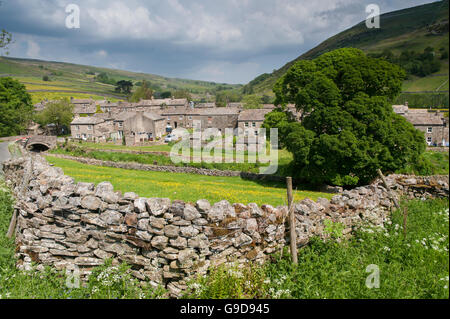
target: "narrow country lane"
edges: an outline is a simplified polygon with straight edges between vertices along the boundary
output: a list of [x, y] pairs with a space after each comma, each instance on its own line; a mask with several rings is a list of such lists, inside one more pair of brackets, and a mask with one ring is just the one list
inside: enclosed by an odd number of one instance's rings
[[1, 142], [0, 145], [0, 175], [2, 175], [3, 174], [2, 165], [3, 162], [8, 160], [9, 158], [10, 160], [10, 154], [8, 148], [8, 146], [9, 142]]

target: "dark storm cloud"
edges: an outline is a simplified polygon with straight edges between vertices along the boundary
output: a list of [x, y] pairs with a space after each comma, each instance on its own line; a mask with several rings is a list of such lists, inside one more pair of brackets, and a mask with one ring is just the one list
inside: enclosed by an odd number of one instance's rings
[[[16, 42], [11, 48], [11, 56], [36, 58], [110, 67], [163, 75], [233, 83], [245, 83], [260, 74], [280, 67], [329, 37], [365, 19], [367, 15], [365, 8], [367, 4], [374, 2], [379, 5], [382, 13], [429, 2], [425, 0], [376, 1], [344, 0], [301, 1], [297, 0], [235, 0], [224, 1], [176, 0], [130, 0], [126, 1], [68, 0], [3, 0], [0, 10], [0, 28], [4, 28], [13, 33]], [[81, 11], [81, 29], [66, 29], [65, 24], [65, 7], [71, 3], [77, 4]]]

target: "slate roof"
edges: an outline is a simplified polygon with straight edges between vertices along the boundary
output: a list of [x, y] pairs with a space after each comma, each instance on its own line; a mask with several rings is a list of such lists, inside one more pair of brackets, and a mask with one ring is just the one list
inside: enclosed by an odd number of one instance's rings
[[137, 112], [135, 111], [131, 112], [127, 111], [129, 112], [123, 112], [119, 114], [114, 117], [114, 121], [124, 121], [131, 118], [132, 118], [139, 114], [137, 113], [142, 113], [145, 117], [151, 120], [157, 121], [164, 120], [164, 118], [157, 114], [152, 112]]
[[232, 103], [228, 103], [227, 106], [227, 107], [234, 108], [243, 108], [243, 103], [235, 102], [230, 102]]
[[199, 104], [195, 105], [195, 108], [214, 108], [216, 107], [216, 103], [214, 102], [210, 103], [197, 103]]
[[195, 108], [193, 109], [189, 107], [187, 108], [170, 108], [162, 110], [159, 112], [162, 116], [173, 115], [179, 115], [202, 116], [218, 116], [239, 115], [240, 110], [236, 108], [225, 107], [207, 108]]
[[93, 116], [89, 117], [76, 117], [71, 123], [71, 125], [94, 125], [99, 124], [104, 122], [105, 120], [101, 118]]
[[188, 102], [186, 98], [180, 99], [172, 99], [168, 98], [170, 99], [159, 99], [145, 100], [141, 100], [137, 103], [135, 103], [139, 106], [160, 106], [164, 104], [168, 106], [183, 106], [188, 104]]
[[408, 112], [404, 117], [410, 122], [414, 125], [436, 125], [443, 126], [444, 124], [444, 120], [441, 113], [421, 113], [411, 114]]
[[87, 106], [79, 105], [75, 105], [74, 110], [73, 112], [76, 114], [93, 114], [96, 112], [97, 108], [95, 104], [94, 102], [94, 104], [90, 104]]
[[89, 104], [94, 103], [95, 105], [95, 101], [92, 99], [71, 99], [70, 103], [71, 102], [73, 104]]
[[164, 120], [164, 118], [155, 113], [151, 112], [144, 112], [143, 115], [144, 116], [148, 118], [149, 119], [156, 121]]
[[239, 115], [238, 121], [264, 121], [264, 117], [267, 113], [271, 112], [271, 109], [247, 109], [242, 111], [241, 111]]
[[126, 111], [127, 112], [122, 112], [118, 114], [114, 117], [114, 121], [124, 121], [130, 118], [135, 116], [136, 114], [136, 112], [132, 112]]
[[398, 114], [403, 114], [407, 112], [408, 110], [408, 106], [404, 105], [392, 105], [394, 112]]

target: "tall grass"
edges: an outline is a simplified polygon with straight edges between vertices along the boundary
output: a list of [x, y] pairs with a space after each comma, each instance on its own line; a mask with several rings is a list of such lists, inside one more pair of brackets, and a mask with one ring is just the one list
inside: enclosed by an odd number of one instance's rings
[[[407, 236], [403, 237], [402, 226], [403, 214], [397, 210], [383, 228], [361, 227], [351, 239], [338, 242], [332, 239], [324, 240], [314, 238], [311, 243], [298, 251], [298, 266], [293, 265], [286, 250], [281, 260], [275, 256], [262, 267], [252, 264], [240, 269], [235, 265], [219, 267], [211, 270], [208, 276], [198, 278], [189, 283], [190, 291], [184, 296], [191, 298], [258, 298], [339, 299], [350, 298], [373, 299], [400, 298], [449, 299], [449, 204], [447, 199], [423, 201], [416, 200], [402, 204], [408, 207]], [[366, 282], [374, 267], [367, 271], [369, 264], [379, 268], [379, 288], [366, 286]]]
[[419, 160], [417, 164], [408, 166], [404, 168], [397, 171], [397, 173], [404, 174], [426, 175], [424, 176], [432, 175], [449, 175], [449, 153], [426, 151]]

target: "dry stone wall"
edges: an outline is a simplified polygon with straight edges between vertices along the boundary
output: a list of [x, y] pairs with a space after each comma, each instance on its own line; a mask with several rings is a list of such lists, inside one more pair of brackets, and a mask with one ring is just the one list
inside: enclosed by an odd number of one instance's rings
[[[194, 275], [205, 274], [208, 268], [230, 261], [242, 263], [257, 262], [262, 263], [268, 255], [281, 249], [287, 244], [287, 208], [265, 205], [230, 203], [225, 200], [213, 204], [203, 200], [191, 203], [163, 198], [142, 198], [133, 193], [120, 194], [108, 181], [98, 184], [75, 182], [73, 178], [64, 175], [60, 168], [53, 167], [42, 157], [34, 155], [8, 161], [4, 165], [5, 176], [16, 197], [15, 210], [18, 214], [16, 230], [17, 264], [19, 268], [29, 269], [32, 263], [52, 266], [58, 269], [77, 266], [84, 277], [89, 275], [93, 267], [103, 264], [105, 259], [111, 258], [114, 263], [125, 262], [132, 265], [132, 274], [140, 280], [147, 280], [153, 285], [163, 284], [175, 298], [186, 288], [186, 280]], [[307, 199], [295, 204], [298, 244], [305, 245], [312, 236], [325, 236], [323, 220], [328, 219], [345, 224], [344, 234], [348, 234], [363, 221], [381, 226], [387, 218], [392, 204], [384, 187], [378, 182], [371, 185], [344, 192], [333, 197], [331, 201], [321, 198], [317, 202]], [[386, 179], [398, 198], [403, 195], [420, 198], [439, 196], [448, 196], [448, 176], [426, 178], [391, 175]]]

